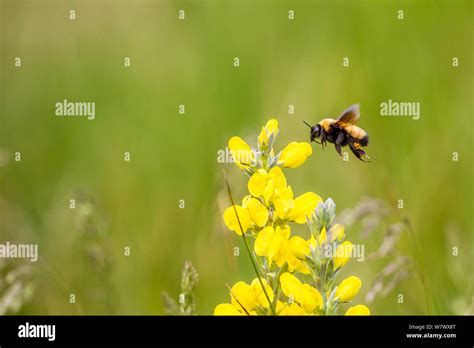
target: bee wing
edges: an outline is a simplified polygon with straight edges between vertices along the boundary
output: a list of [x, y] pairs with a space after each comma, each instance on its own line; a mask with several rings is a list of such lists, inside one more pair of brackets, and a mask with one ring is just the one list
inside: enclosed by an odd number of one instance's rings
[[360, 116], [360, 104], [354, 104], [345, 110], [338, 119], [337, 118], [336, 124], [341, 125], [351, 125], [356, 124], [356, 123]]

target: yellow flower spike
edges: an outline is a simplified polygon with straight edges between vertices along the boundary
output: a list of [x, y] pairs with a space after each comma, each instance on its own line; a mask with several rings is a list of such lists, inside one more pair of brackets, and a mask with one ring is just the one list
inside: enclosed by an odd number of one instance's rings
[[240, 137], [234, 136], [229, 140], [228, 145], [229, 148], [234, 161], [239, 168], [243, 170], [250, 165], [254, 158], [253, 152], [250, 146], [242, 139]]
[[334, 269], [337, 269], [345, 265], [348, 261], [351, 256], [351, 255], [353, 248], [353, 244], [349, 241], [345, 241], [337, 247], [335, 252], [335, 256], [333, 259], [334, 265]]
[[[238, 282], [231, 289], [231, 303], [221, 303], [214, 308], [214, 315], [244, 315], [271, 314], [286, 315], [316, 315], [325, 314], [332, 315], [337, 313], [338, 303], [349, 303], [358, 293], [361, 287], [361, 281], [358, 277], [352, 276], [345, 279], [336, 287], [333, 282], [335, 275], [348, 261], [354, 248], [350, 241], [344, 241], [345, 233], [343, 224], [331, 225], [334, 220], [335, 203], [329, 198], [315, 214], [315, 209], [322, 200], [319, 196], [312, 192], [307, 192], [296, 198], [281, 168], [295, 168], [301, 166], [312, 153], [311, 144], [304, 142], [291, 142], [278, 155], [276, 164], [273, 142], [279, 131], [278, 120], [271, 119], [264, 126], [258, 137], [258, 153], [239, 137], [234, 137], [229, 140], [230, 151], [237, 166], [251, 176], [247, 184], [249, 193], [242, 201], [242, 206], [235, 205], [224, 210], [223, 218], [227, 227], [239, 235], [248, 231], [256, 238], [253, 243], [254, 254], [266, 259], [269, 273], [275, 270], [279, 275], [280, 289], [286, 300], [276, 298], [273, 290], [277, 286], [255, 278], [250, 285], [244, 282]], [[311, 272], [310, 264], [328, 261], [328, 254], [313, 253], [312, 257], [319, 259], [309, 261], [308, 256], [319, 246], [323, 247], [327, 244], [337, 246], [332, 258], [334, 268], [330, 268], [330, 283], [317, 282], [317, 274]], [[315, 232], [311, 224], [311, 237], [308, 241], [298, 236], [291, 237], [290, 223], [304, 224], [313, 217], [326, 226]], [[370, 315], [370, 311], [364, 304], [348, 308], [346, 315]], [[321, 289], [311, 286], [309, 282], [304, 283], [295, 276], [296, 272], [310, 275]], [[326, 309], [321, 295], [323, 290], [332, 301]], [[259, 272], [254, 258], [250, 255], [255, 272]], [[276, 269], [275, 263], [281, 270]]]
[[294, 168], [298, 167], [303, 164], [306, 160], [312, 153], [312, 148], [310, 144], [306, 142], [291, 142], [286, 148], [282, 150], [278, 163], [283, 166], [289, 168]]
[[274, 238], [275, 232], [274, 233], [274, 228], [270, 226], [268, 226], [259, 232], [255, 241], [254, 246], [255, 253], [259, 256], [267, 256], [268, 254], [268, 250]]
[[293, 202], [293, 208], [290, 214], [291, 219], [297, 223], [302, 224], [306, 223], [307, 219], [312, 213], [314, 209], [315, 209], [319, 202], [322, 202], [322, 198], [316, 194], [312, 192], [308, 192], [296, 198]]
[[246, 199], [244, 206], [247, 210], [248, 210], [251, 222], [259, 227], [261, 227], [265, 226], [268, 220], [268, 210], [260, 201], [255, 198], [251, 198], [247, 200]]
[[269, 141], [269, 139], [273, 134], [273, 137], [276, 137], [279, 131], [278, 127], [279, 125], [277, 120], [273, 119], [270, 119], [262, 129], [260, 134], [258, 138], [258, 142], [260, 146], [261, 149], [266, 149], [268, 145]]
[[230, 303], [223, 303], [216, 306], [213, 314], [216, 316], [240, 316], [245, 315], [245, 312], [240, 311]]
[[[256, 300], [259, 305], [265, 307], [263, 308], [268, 308], [270, 305], [265, 294], [258, 278], [256, 278], [252, 281], [251, 285], [252, 289], [253, 289]], [[262, 279], [262, 283], [271, 302], [274, 298], [274, 294], [272, 289], [270, 285], [268, 284], [267, 283], [265, 279]]]
[[251, 224], [250, 217], [248, 210], [238, 205], [235, 205], [235, 211], [234, 206], [228, 207], [224, 212], [223, 217], [225, 224], [230, 230], [235, 232], [239, 235], [243, 235], [235, 212], [236, 210], [244, 233], [247, 231]]
[[370, 315], [370, 311], [368, 307], [364, 305], [358, 305], [351, 307], [346, 311], [345, 315], [348, 316], [359, 316]]
[[[249, 285], [242, 281], [237, 282], [231, 289], [231, 302], [233, 306], [239, 309], [243, 306], [247, 312], [251, 311], [257, 306], [257, 302], [255, 296], [254, 289]], [[243, 309], [241, 310], [246, 312]]]
[[339, 299], [340, 302], [348, 302], [354, 298], [358, 293], [361, 287], [361, 281], [358, 277], [354, 276], [350, 276], [342, 281], [337, 287], [335, 297]]

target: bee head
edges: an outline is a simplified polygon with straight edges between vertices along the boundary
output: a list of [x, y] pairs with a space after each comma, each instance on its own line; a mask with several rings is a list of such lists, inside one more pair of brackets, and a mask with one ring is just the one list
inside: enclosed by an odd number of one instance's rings
[[316, 139], [321, 137], [322, 129], [320, 125], [318, 124], [314, 126], [312, 126], [305, 121], [302, 122], [307, 125], [310, 129], [310, 138], [311, 142], [315, 141], [313, 142], [319, 143]]
[[312, 142], [316, 140], [314, 139], [320, 138], [321, 134], [321, 129], [320, 125], [314, 125], [316, 126], [312, 127], [311, 126], [310, 139]]

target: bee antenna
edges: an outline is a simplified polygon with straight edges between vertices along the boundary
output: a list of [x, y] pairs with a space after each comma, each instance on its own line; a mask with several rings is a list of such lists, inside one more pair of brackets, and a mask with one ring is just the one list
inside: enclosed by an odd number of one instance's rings
[[313, 127], [310, 125], [305, 121], [302, 122], [308, 126], [308, 127], [312, 129]]

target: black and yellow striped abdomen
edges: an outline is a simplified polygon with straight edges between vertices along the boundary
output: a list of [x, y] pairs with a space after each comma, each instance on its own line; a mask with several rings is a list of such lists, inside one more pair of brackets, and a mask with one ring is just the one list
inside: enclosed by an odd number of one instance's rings
[[366, 131], [359, 127], [354, 125], [348, 125], [344, 127], [345, 132], [349, 135], [362, 146], [367, 146], [368, 144], [368, 135]]

